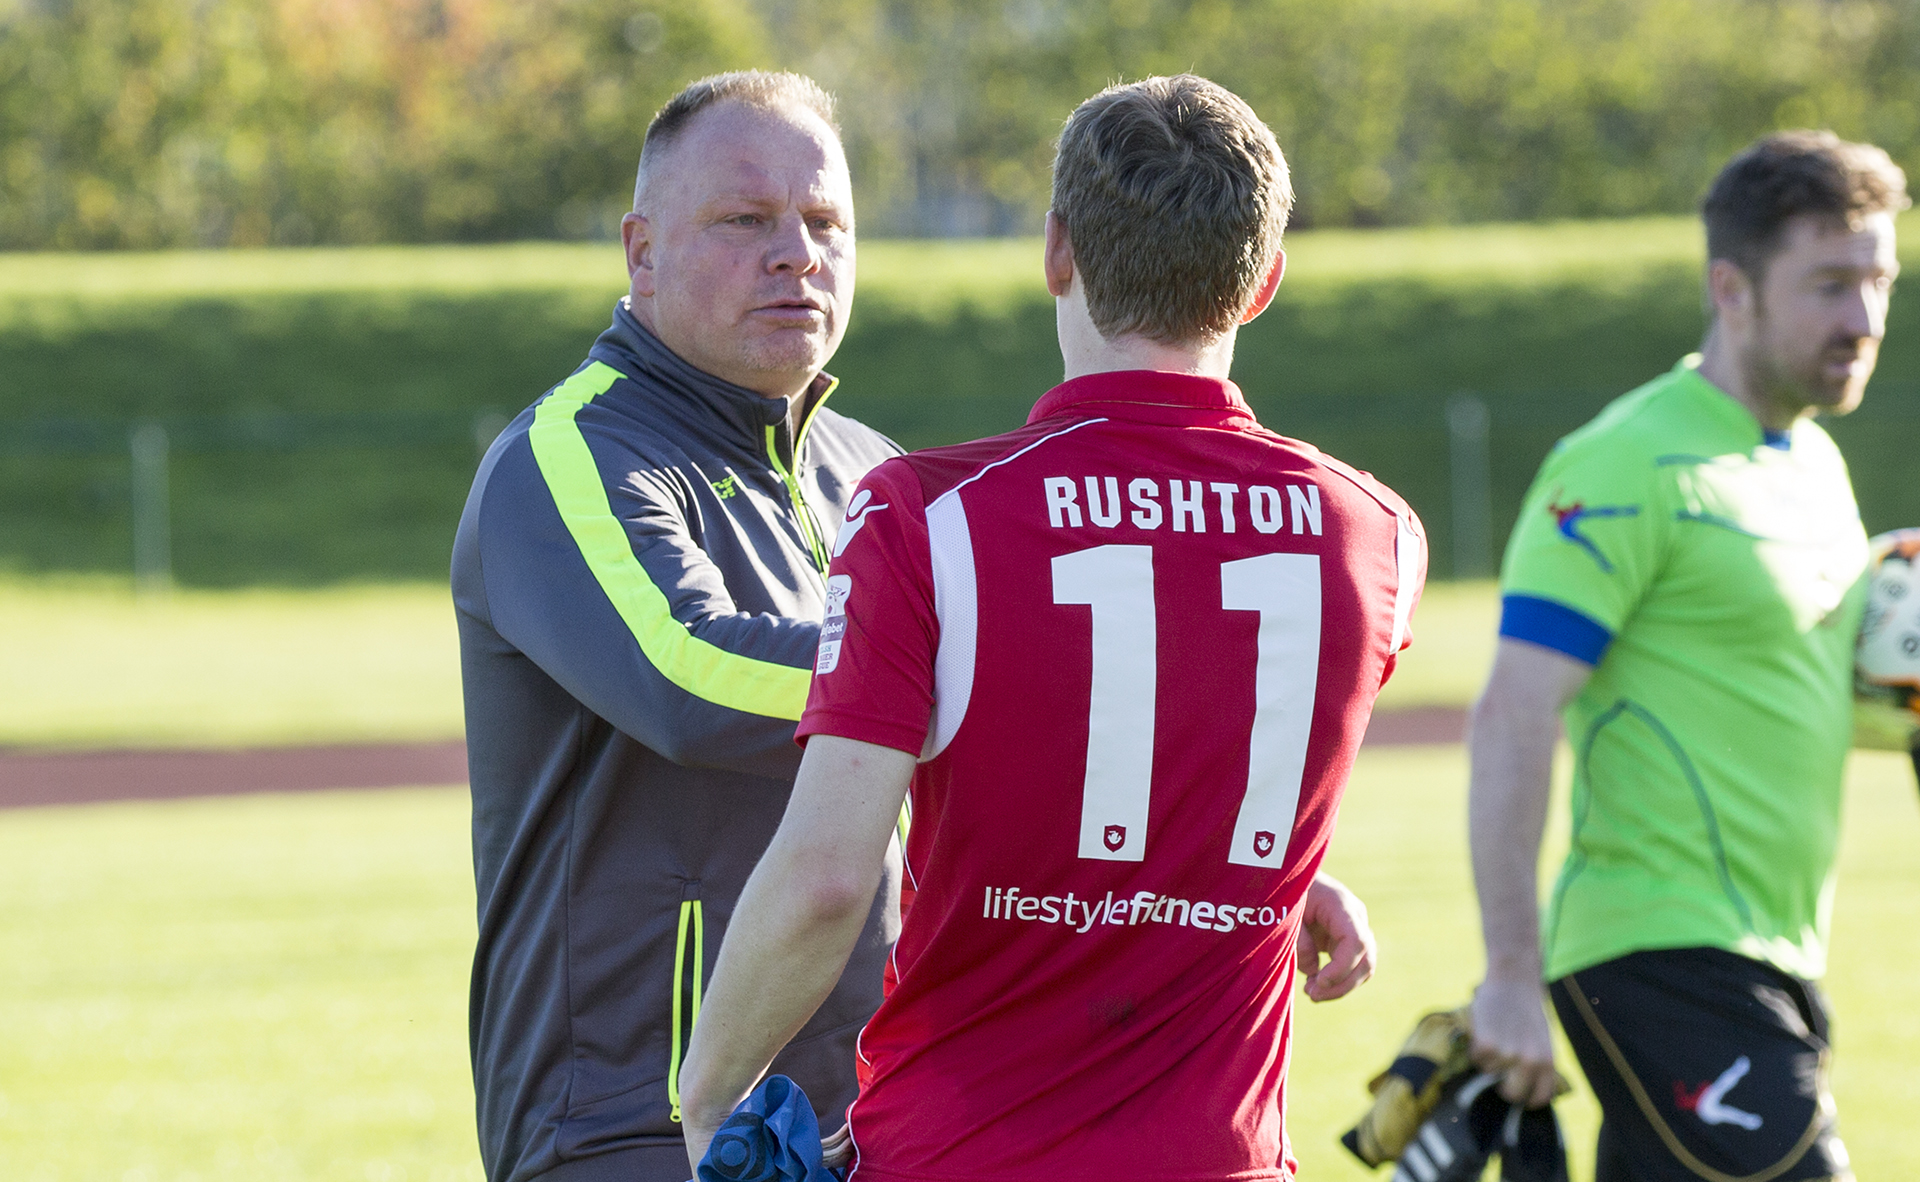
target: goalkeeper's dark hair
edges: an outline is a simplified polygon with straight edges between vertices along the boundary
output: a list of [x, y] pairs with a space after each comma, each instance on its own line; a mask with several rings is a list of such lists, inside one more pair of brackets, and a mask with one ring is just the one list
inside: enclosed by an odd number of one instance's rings
[[635, 189], [635, 203], [637, 208], [649, 164], [676, 141], [700, 112], [727, 100], [765, 111], [800, 109], [816, 115], [839, 137], [835, 98], [811, 78], [797, 73], [746, 70], [711, 75], [692, 82], [666, 102], [651, 119], [644, 138]]
[[1770, 261], [1783, 247], [1787, 224], [1797, 216], [1812, 215], [1838, 229], [1857, 230], [1869, 215], [1901, 211], [1909, 206], [1905, 175], [1884, 150], [1869, 144], [1844, 141], [1830, 131], [1794, 130], [1774, 133], [1760, 139], [1732, 159], [1717, 176], [1702, 204], [1709, 262], [1723, 258], [1736, 264], [1758, 285]]

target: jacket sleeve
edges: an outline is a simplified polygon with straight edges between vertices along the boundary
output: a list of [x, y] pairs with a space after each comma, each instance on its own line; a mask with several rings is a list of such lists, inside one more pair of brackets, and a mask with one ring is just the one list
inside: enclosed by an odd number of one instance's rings
[[612, 491], [586, 438], [570, 418], [555, 430], [536, 415], [526, 437], [502, 454], [480, 509], [480, 561], [493, 628], [587, 708], [651, 750], [679, 764], [789, 777], [799, 761], [793, 726], [804, 707], [820, 627], [816, 621], [739, 611], [717, 567], [695, 541], [671, 470], [628, 470]]

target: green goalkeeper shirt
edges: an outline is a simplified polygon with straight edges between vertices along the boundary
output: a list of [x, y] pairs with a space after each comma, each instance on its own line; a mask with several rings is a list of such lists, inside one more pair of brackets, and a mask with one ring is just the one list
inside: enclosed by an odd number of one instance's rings
[[1571, 845], [1543, 924], [1548, 979], [1637, 950], [1700, 946], [1724, 948], [1810, 979], [1824, 974], [1843, 771], [1852, 726], [1851, 669], [1868, 548], [1843, 459], [1824, 430], [1808, 419], [1781, 433], [1765, 433], [1747, 410], [1697, 374], [1694, 357], [1622, 398], [1554, 447], [1528, 494], [1503, 562], [1502, 635], [1544, 645], [1594, 665], [1594, 673], [1563, 716], [1575, 757]]

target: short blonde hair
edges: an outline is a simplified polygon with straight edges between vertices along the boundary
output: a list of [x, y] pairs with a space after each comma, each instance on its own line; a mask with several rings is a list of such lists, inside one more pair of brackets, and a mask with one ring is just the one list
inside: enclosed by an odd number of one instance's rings
[[1185, 73], [1110, 87], [1079, 105], [1063, 128], [1054, 164], [1052, 208], [1068, 235], [1094, 324], [1106, 338], [1135, 334], [1171, 344], [1215, 340], [1239, 322], [1271, 269], [1293, 201], [1287, 166], [1271, 130], [1233, 93], [1206, 79]]
[[839, 137], [835, 98], [811, 78], [797, 73], [748, 70], [711, 75], [694, 81], [677, 93], [654, 115], [645, 134], [636, 179], [634, 203], [638, 206], [649, 162], [680, 137], [697, 113], [726, 100], [763, 110], [801, 109], [815, 114]]

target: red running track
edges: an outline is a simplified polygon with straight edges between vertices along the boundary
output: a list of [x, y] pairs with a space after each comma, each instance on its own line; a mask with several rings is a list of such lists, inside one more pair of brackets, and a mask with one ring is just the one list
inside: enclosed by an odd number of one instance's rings
[[[465, 783], [467, 775], [464, 743], [450, 742], [226, 750], [62, 751], [0, 750], [0, 808], [348, 788], [374, 788]], [[1365, 745], [1439, 744], [1460, 742], [1464, 733], [1465, 712], [1447, 706], [1378, 713], [1372, 721]]]

